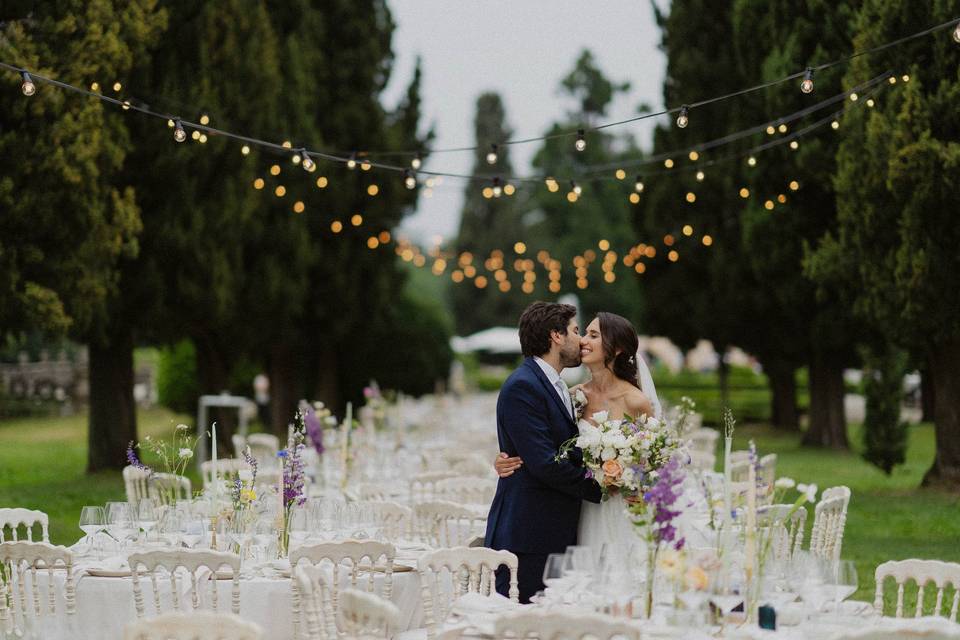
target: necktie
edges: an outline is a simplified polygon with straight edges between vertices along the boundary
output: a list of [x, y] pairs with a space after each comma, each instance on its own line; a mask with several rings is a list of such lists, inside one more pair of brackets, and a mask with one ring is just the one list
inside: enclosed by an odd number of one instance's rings
[[567, 385], [561, 378], [555, 384], [555, 386], [559, 392], [568, 414], [572, 418], [573, 416], [572, 403]]

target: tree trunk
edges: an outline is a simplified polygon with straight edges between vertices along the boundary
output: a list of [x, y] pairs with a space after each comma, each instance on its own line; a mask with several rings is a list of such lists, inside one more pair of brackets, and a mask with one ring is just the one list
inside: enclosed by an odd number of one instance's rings
[[842, 365], [821, 352], [815, 352], [809, 365], [809, 391], [810, 397], [809, 426], [802, 442], [806, 446], [826, 447], [841, 450], [849, 449], [846, 431], [844, 404], [845, 391]]
[[126, 463], [125, 451], [129, 443], [137, 440], [136, 410], [133, 393], [134, 379], [132, 330], [125, 328], [112, 332], [109, 344], [90, 343], [89, 348], [89, 390], [88, 449], [87, 473], [107, 469], [122, 469]]
[[273, 433], [280, 437], [282, 443], [286, 441], [288, 425], [292, 422], [298, 403], [297, 370], [295, 352], [291, 345], [280, 343], [271, 348], [269, 367], [271, 398], [271, 426]]
[[767, 370], [771, 393], [771, 423], [774, 428], [792, 431], [799, 431], [799, 424], [796, 397], [796, 384], [794, 368], [788, 365], [774, 365]]
[[935, 411], [936, 395], [934, 387], [934, 382], [929, 363], [926, 368], [920, 372], [921, 378], [921, 405], [922, 415], [921, 420], [924, 422], [935, 422]]
[[933, 464], [923, 479], [923, 486], [936, 486], [954, 490], [960, 490], [960, 336], [933, 345], [930, 357], [930, 371], [933, 380], [935, 403], [935, 431], [936, 451]]
[[[216, 343], [204, 337], [194, 338], [196, 350], [198, 384], [202, 395], [229, 392], [229, 380], [230, 366]], [[208, 432], [212, 423], [217, 422], [217, 431], [218, 451], [233, 452], [232, 436], [235, 432], [238, 424], [237, 409], [217, 408], [210, 408], [208, 412], [208, 420], [211, 424], [203, 425]]]
[[341, 407], [341, 395], [337, 354], [335, 349], [328, 346], [320, 346], [317, 355], [317, 377], [315, 399], [322, 401], [334, 411], [339, 412]]

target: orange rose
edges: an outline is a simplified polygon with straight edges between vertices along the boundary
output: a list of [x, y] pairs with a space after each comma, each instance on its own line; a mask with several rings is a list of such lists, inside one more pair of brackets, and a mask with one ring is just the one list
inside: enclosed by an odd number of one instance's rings
[[615, 459], [606, 460], [602, 465], [602, 469], [605, 475], [605, 480], [607, 480], [609, 484], [613, 484], [618, 481], [624, 469], [622, 465]]

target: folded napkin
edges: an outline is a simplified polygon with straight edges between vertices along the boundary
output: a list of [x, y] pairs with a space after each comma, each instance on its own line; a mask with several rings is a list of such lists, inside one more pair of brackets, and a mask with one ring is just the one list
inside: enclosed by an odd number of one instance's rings
[[468, 593], [463, 595], [454, 602], [451, 608], [451, 612], [465, 617], [478, 614], [497, 614], [509, 611], [515, 609], [521, 605], [495, 592], [489, 596], [485, 596], [478, 593]]

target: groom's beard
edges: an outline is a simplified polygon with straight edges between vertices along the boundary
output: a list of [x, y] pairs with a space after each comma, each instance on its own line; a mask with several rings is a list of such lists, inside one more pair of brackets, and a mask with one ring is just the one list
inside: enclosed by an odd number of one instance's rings
[[560, 353], [560, 365], [564, 368], [578, 367], [581, 363], [580, 348], [578, 344], [575, 350], [571, 350], [570, 352], [562, 351]]

